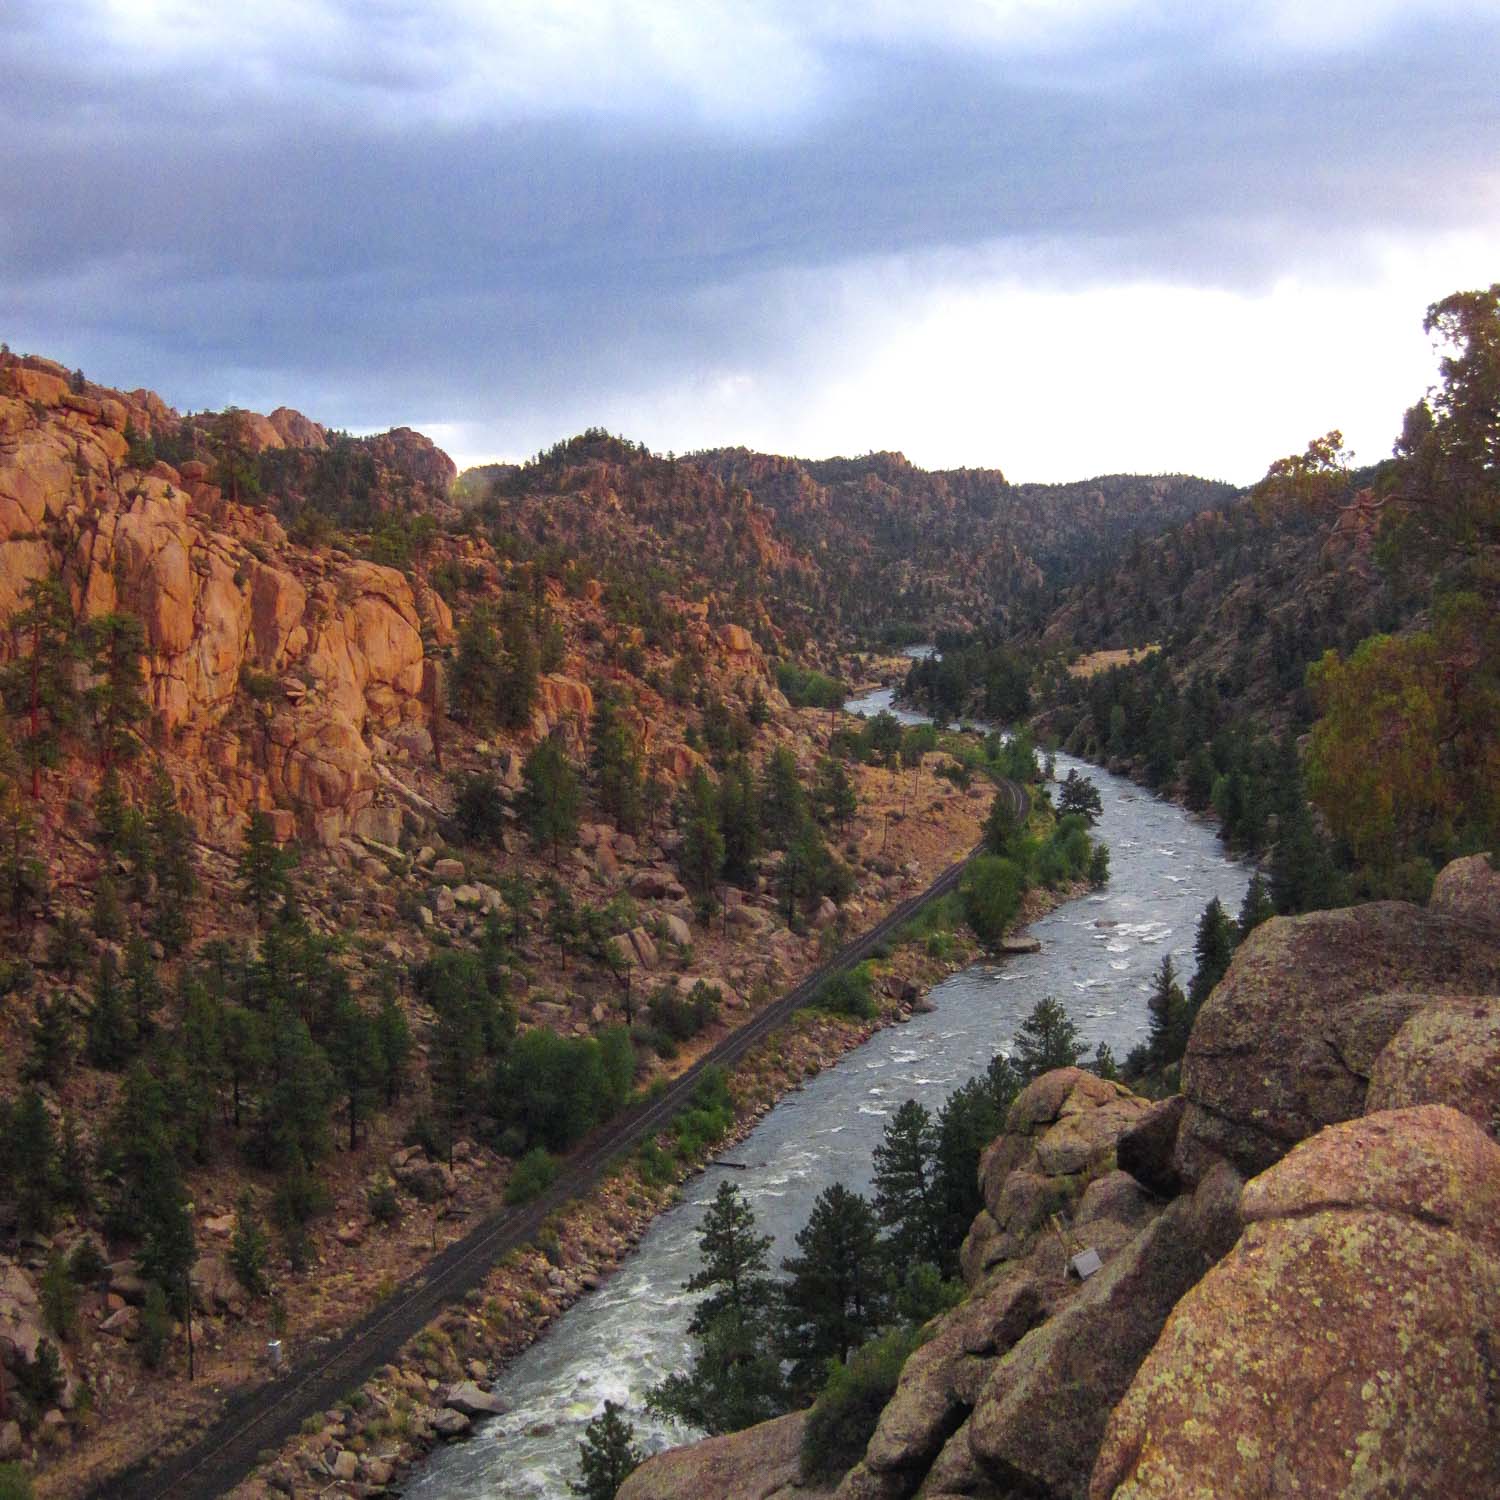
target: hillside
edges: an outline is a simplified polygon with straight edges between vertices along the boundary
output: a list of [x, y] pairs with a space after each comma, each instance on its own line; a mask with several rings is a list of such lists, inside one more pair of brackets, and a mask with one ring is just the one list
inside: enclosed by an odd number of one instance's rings
[[[783, 697], [762, 644], [780, 641], [773, 588], [800, 589], [806, 567], [753, 502], [704, 474], [594, 445], [473, 509], [452, 498], [452, 464], [408, 430], [353, 440], [292, 412], [179, 415], [152, 393], [107, 390], [42, 359], [0, 355], [0, 676], [0, 912], [9, 948], [0, 972], [0, 1122], [14, 1148], [0, 1170], [0, 1458], [26, 1457], [45, 1495], [75, 1495], [213, 1413], [224, 1390], [266, 1377], [260, 1359], [272, 1335], [299, 1346], [344, 1327], [505, 1194], [535, 1191], [562, 1152], [656, 1077], [674, 1073], [816, 962], [842, 934], [868, 926], [974, 844], [989, 803], [988, 780], [929, 742], [879, 744]], [[682, 1170], [669, 1148], [653, 1171]]]

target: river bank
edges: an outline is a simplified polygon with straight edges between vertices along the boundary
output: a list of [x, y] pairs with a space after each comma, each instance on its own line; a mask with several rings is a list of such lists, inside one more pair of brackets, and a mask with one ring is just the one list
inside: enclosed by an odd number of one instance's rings
[[[230, 1493], [237, 1500], [266, 1500], [273, 1494], [295, 1496], [348, 1483], [366, 1493], [397, 1481], [437, 1442], [466, 1433], [470, 1418], [484, 1410], [470, 1390], [467, 1414], [442, 1406], [444, 1388], [468, 1382], [487, 1384], [502, 1365], [530, 1346], [579, 1298], [600, 1288], [632, 1251], [658, 1215], [679, 1202], [682, 1181], [703, 1172], [707, 1161], [696, 1161], [669, 1184], [647, 1182], [638, 1158], [631, 1157], [593, 1192], [552, 1217], [532, 1248], [501, 1259], [480, 1290], [448, 1310], [408, 1345], [399, 1361], [387, 1367]], [[885, 1028], [907, 1021], [924, 1006], [932, 984], [970, 963], [979, 951], [971, 938], [957, 934], [946, 958], [931, 958], [915, 943], [901, 946], [878, 965], [881, 1002], [876, 1018], [865, 1022], [806, 1010], [761, 1045], [729, 1076], [735, 1123], [711, 1148], [719, 1156], [739, 1143], [782, 1099]], [[1074, 893], [1033, 892], [1028, 917], [1038, 917]]]

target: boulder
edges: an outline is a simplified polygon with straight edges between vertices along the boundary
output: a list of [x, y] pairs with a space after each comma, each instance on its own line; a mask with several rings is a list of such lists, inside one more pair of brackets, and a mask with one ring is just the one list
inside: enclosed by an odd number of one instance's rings
[[1497, 1404], [1493, 1330], [1500, 1325], [1500, 1150], [1470, 1119], [1443, 1105], [1378, 1113], [1324, 1129], [1245, 1187], [1246, 1228], [1236, 1248], [1184, 1297], [1111, 1417], [1088, 1493], [1092, 1500], [1179, 1500], [1238, 1495], [1386, 1496], [1417, 1500], [1500, 1494], [1500, 1408]]
[[1453, 861], [1437, 875], [1428, 903], [1429, 910], [1479, 921], [1490, 926], [1500, 926], [1500, 873], [1487, 854], [1477, 854]]
[[748, 630], [741, 626], [733, 624], [725, 624], [720, 627], [716, 637], [723, 650], [728, 654], [737, 655], [747, 654], [754, 650], [754, 641]]
[[1111, 1257], [1056, 1314], [1028, 1334], [994, 1366], [980, 1394], [967, 1428], [967, 1443], [990, 1483], [1059, 1498], [1083, 1496], [1110, 1409], [1125, 1391], [1176, 1302], [1228, 1248], [1218, 1184], [1204, 1199], [1181, 1197]]
[[429, 1419], [432, 1430], [440, 1437], [447, 1441], [466, 1436], [470, 1432], [472, 1424], [470, 1417], [459, 1411], [447, 1408], [442, 1408], [432, 1413]]
[[647, 1459], [621, 1486], [616, 1500], [686, 1500], [690, 1497], [720, 1497], [724, 1500], [792, 1500], [793, 1493], [802, 1500], [814, 1500], [831, 1492], [826, 1489], [802, 1489], [797, 1482], [805, 1412], [796, 1412], [741, 1431], [657, 1454]]
[[1500, 1127], [1500, 996], [1453, 996], [1430, 998], [1412, 1013], [1374, 1062], [1365, 1104], [1368, 1112], [1431, 1103], [1445, 1103], [1457, 1108], [1493, 1133]]
[[692, 933], [688, 923], [676, 914], [667, 913], [660, 916], [671, 941], [681, 948], [686, 948], [692, 944]]
[[499, 1396], [481, 1389], [474, 1381], [470, 1380], [450, 1386], [443, 1394], [443, 1404], [446, 1408], [460, 1412], [471, 1418], [489, 1415], [501, 1415], [510, 1410], [509, 1405]]
[[1196, 1019], [1181, 1072], [1187, 1104], [1178, 1139], [1175, 1163], [1186, 1180], [1196, 1181], [1216, 1157], [1228, 1158], [1250, 1176], [1264, 1169], [1321, 1127], [1360, 1115], [1373, 1061], [1418, 1006], [1414, 997], [1391, 993], [1396, 984], [1424, 993], [1500, 992], [1500, 946], [1489, 929], [1466, 916], [1394, 902], [1373, 902], [1358, 907], [1270, 919], [1249, 935]]

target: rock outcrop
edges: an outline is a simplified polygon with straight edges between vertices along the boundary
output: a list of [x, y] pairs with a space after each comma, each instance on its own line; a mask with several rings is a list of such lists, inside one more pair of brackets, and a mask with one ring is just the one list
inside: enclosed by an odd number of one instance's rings
[[1500, 993], [1500, 953], [1487, 922], [1470, 906], [1424, 910], [1401, 902], [1378, 902], [1356, 907], [1266, 921], [1248, 937], [1196, 1021], [1181, 1071], [1187, 1106], [1177, 1144], [1177, 1167], [1191, 1183], [1219, 1157], [1227, 1158], [1248, 1176], [1266, 1169], [1295, 1144], [1325, 1126], [1361, 1115], [1374, 1060], [1420, 1004], [1418, 994]]
[[1500, 1494], [1500, 1392], [1494, 1343], [1500, 1311], [1500, 1150], [1471, 1120], [1444, 1106], [1382, 1112], [1324, 1130], [1246, 1187], [1240, 1209], [1248, 1225], [1237, 1248], [1184, 1297], [1114, 1414], [1089, 1490], [1090, 1500], [1205, 1500], [1290, 1494], [1418, 1500]]
[[[29, 583], [56, 571], [83, 619], [123, 610], [140, 618], [146, 635], [146, 689], [158, 723], [176, 752], [201, 759], [213, 774], [183, 787], [190, 809], [205, 832], [236, 830], [246, 808], [262, 804], [289, 810], [302, 837], [330, 844], [346, 833], [375, 794], [374, 737], [426, 719], [423, 632], [451, 640], [452, 622], [445, 603], [428, 588], [419, 600], [407, 578], [391, 567], [293, 548], [270, 513], [226, 501], [201, 463], [128, 468], [126, 427], [148, 432], [170, 415], [152, 403], [115, 395], [77, 396], [60, 376], [13, 362], [0, 367], [0, 617], [18, 608]], [[318, 435], [304, 417], [284, 409], [272, 420], [242, 412], [237, 418], [242, 438], [255, 451]], [[411, 458], [425, 444], [391, 433], [397, 449]], [[262, 711], [245, 715], [247, 681]], [[442, 469], [430, 456], [416, 467]]]
[[737, 1433], [666, 1451], [647, 1460], [621, 1486], [617, 1500], [678, 1500], [685, 1496], [721, 1497], [725, 1500], [817, 1500], [830, 1494], [826, 1488], [802, 1488], [797, 1478], [805, 1414], [800, 1411]]

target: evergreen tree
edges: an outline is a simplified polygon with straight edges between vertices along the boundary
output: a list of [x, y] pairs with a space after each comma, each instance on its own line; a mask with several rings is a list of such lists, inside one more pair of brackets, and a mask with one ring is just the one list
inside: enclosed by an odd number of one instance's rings
[[518, 813], [536, 845], [550, 849], [554, 866], [559, 862], [561, 846], [576, 839], [579, 818], [580, 796], [577, 776], [561, 745], [555, 738], [550, 737], [536, 746], [528, 755], [523, 766], [523, 787], [518, 800]]
[[1025, 1083], [1055, 1069], [1076, 1066], [1087, 1050], [1078, 1035], [1077, 1027], [1055, 999], [1048, 997], [1038, 1002], [1015, 1036], [1016, 1051], [1013, 1062], [1018, 1075]]
[[91, 926], [95, 936], [106, 942], [117, 941], [124, 936], [126, 928], [125, 912], [117, 881], [111, 869], [107, 867], [101, 870], [95, 881], [93, 908], [91, 914]]
[[1238, 918], [1239, 941], [1243, 941], [1256, 927], [1276, 913], [1266, 883], [1258, 872], [1252, 876], [1241, 906]]
[[708, 1293], [695, 1309], [688, 1329], [700, 1342], [689, 1371], [670, 1376], [648, 1395], [649, 1408], [714, 1433], [737, 1430], [783, 1411], [785, 1395], [779, 1362], [772, 1347], [774, 1286], [766, 1271], [770, 1237], [756, 1234], [754, 1216], [733, 1184], [724, 1182], [706, 1211], [699, 1236], [701, 1269], [683, 1285], [686, 1291]]
[[71, 1342], [77, 1333], [78, 1308], [77, 1288], [69, 1272], [67, 1260], [61, 1249], [54, 1246], [48, 1253], [40, 1286], [40, 1299], [45, 1322], [58, 1339], [64, 1343]]
[[1165, 953], [1153, 977], [1152, 988], [1147, 1002], [1149, 1018], [1147, 1049], [1150, 1063], [1160, 1066], [1176, 1061], [1183, 1055], [1190, 1026], [1190, 1011], [1187, 999], [1177, 982], [1175, 965], [1170, 953]]
[[45, 1082], [54, 1088], [59, 1086], [71, 1068], [74, 1057], [73, 1033], [66, 998], [62, 995], [54, 995], [39, 1002], [32, 1028], [29, 1053], [23, 1069], [24, 1076], [33, 1081]]
[[236, 1131], [242, 1127], [245, 1107], [262, 1077], [270, 1059], [270, 1046], [267, 1021], [264, 1015], [243, 1005], [229, 1004], [224, 1007], [222, 1017], [222, 1044], [224, 1065], [230, 1089], [231, 1119]]
[[173, 1138], [169, 1120], [167, 1097], [160, 1081], [139, 1060], [127, 1070], [113, 1116], [102, 1138], [99, 1155], [99, 1172], [107, 1190], [105, 1225], [110, 1235], [120, 1238], [139, 1238], [144, 1234], [146, 1181], [157, 1169], [158, 1159], [172, 1155]]
[[943, 1212], [935, 1180], [939, 1136], [929, 1111], [915, 1100], [908, 1099], [897, 1109], [873, 1154], [874, 1209], [888, 1234], [888, 1249], [893, 1265], [901, 1267], [923, 1262], [939, 1267], [944, 1261], [942, 1232]]
[[65, 591], [56, 575], [30, 581], [23, 592], [24, 607], [9, 618], [12, 640], [11, 661], [0, 675], [0, 690], [11, 713], [24, 716], [25, 730], [20, 740], [21, 759], [31, 772], [31, 794], [34, 801], [40, 796], [42, 770], [58, 763], [63, 735], [77, 726], [80, 704], [75, 672], [82, 653]]
[[114, 954], [106, 948], [99, 956], [96, 970], [92, 1004], [87, 1023], [86, 1056], [91, 1066], [111, 1071], [120, 1070], [134, 1053], [136, 1039], [119, 979]]
[[268, 1235], [256, 1212], [253, 1195], [248, 1189], [241, 1193], [237, 1204], [234, 1227], [227, 1258], [230, 1268], [238, 1282], [250, 1297], [265, 1296], [269, 1289], [266, 1273], [269, 1244]]
[[165, 1152], [154, 1157], [143, 1181], [141, 1206], [142, 1243], [137, 1257], [143, 1277], [163, 1288], [170, 1311], [185, 1323], [189, 1358], [189, 1379], [194, 1377], [191, 1270], [198, 1256], [187, 1195], [173, 1158]]
[[238, 861], [238, 875], [242, 892], [255, 914], [257, 927], [263, 926], [267, 915], [275, 903], [286, 898], [290, 890], [290, 871], [295, 860], [292, 851], [281, 848], [276, 839], [272, 821], [267, 813], [257, 808], [250, 812]]
[[1004, 792], [997, 792], [992, 800], [982, 832], [982, 844], [988, 854], [1007, 857], [1012, 854], [1023, 831]]
[[405, 1078], [412, 1047], [409, 1025], [395, 994], [387, 991], [381, 995], [374, 1019], [375, 1040], [378, 1054], [380, 1086], [387, 1109], [395, 1104]]
[[58, 1148], [56, 1177], [58, 1201], [80, 1214], [88, 1213], [93, 1205], [89, 1158], [72, 1116], [65, 1116]]
[[158, 766], [152, 776], [146, 814], [146, 825], [151, 865], [156, 878], [157, 902], [151, 925], [152, 933], [171, 955], [180, 951], [190, 934], [187, 906], [197, 892], [196, 835], [191, 820], [180, 809], [174, 784], [164, 768]]
[[128, 614], [114, 613], [96, 617], [88, 622], [84, 633], [94, 680], [85, 694], [99, 748], [101, 767], [106, 769], [118, 762], [132, 759], [139, 747], [138, 726], [150, 715], [141, 663], [147, 649], [142, 621]]
[[1010, 1105], [1020, 1088], [1020, 1079], [1004, 1055], [997, 1055], [984, 1073], [961, 1086], [948, 1097], [938, 1115], [932, 1172], [933, 1196], [937, 1205], [939, 1257], [937, 1268], [945, 1278], [958, 1275], [958, 1248], [982, 1205], [978, 1183], [978, 1163], [983, 1150], [1001, 1131]]
[[329, 1108], [336, 1090], [328, 1060], [322, 1049], [313, 1042], [304, 1020], [278, 999], [268, 1015], [267, 1071], [270, 1081], [260, 1100], [255, 1156], [263, 1166], [285, 1169], [296, 1159], [305, 1162], [322, 1158], [329, 1146]]
[[76, 911], [70, 907], [63, 910], [55, 924], [48, 950], [47, 964], [70, 982], [75, 979], [87, 960], [89, 948], [83, 925]]
[[845, 829], [858, 810], [858, 798], [847, 770], [841, 762], [829, 757], [820, 762], [811, 798], [817, 817], [825, 826], [832, 825]]
[[14, 786], [7, 783], [0, 785], [0, 909], [5, 912], [13, 928], [19, 930], [33, 907], [45, 901], [48, 886], [47, 867], [36, 851], [34, 825]]
[[56, 1137], [50, 1116], [36, 1088], [27, 1088], [20, 1096], [11, 1114], [8, 1145], [9, 1168], [15, 1194], [18, 1231], [23, 1237], [33, 1233], [45, 1233], [51, 1228], [57, 1197], [56, 1166]]
[[601, 809], [624, 831], [634, 833], [640, 826], [643, 814], [641, 759], [635, 739], [626, 726], [619, 703], [613, 695], [607, 693], [600, 696], [592, 718], [590, 765], [598, 787]]
[[784, 1259], [781, 1267], [787, 1278], [782, 1290], [782, 1353], [791, 1363], [789, 1384], [795, 1399], [806, 1399], [820, 1387], [829, 1359], [845, 1360], [884, 1324], [890, 1299], [876, 1216], [867, 1200], [836, 1182], [819, 1195], [806, 1226], [795, 1236], [800, 1255]]
[[701, 1268], [683, 1285], [686, 1292], [706, 1294], [694, 1309], [688, 1332], [699, 1335], [726, 1312], [747, 1325], [764, 1316], [771, 1302], [773, 1286], [767, 1270], [771, 1237], [757, 1234], [753, 1211], [733, 1182], [723, 1181], [705, 1212], [698, 1235]]
[[500, 642], [487, 610], [470, 616], [460, 628], [453, 672], [453, 703], [458, 714], [475, 733], [485, 733], [495, 726], [502, 689], [503, 661]]
[[101, 849], [110, 853], [117, 853], [123, 850], [127, 839], [128, 821], [131, 807], [117, 768], [111, 766], [102, 774], [94, 803], [94, 839]]
[[162, 994], [155, 962], [148, 944], [142, 936], [136, 935], [127, 942], [125, 967], [122, 978], [123, 999], [132, 1024], [134, 1046], [139, 1047], [147, 1043], [155, 1031], [155, 1014], [161, 1002]]
[[357, 1149], [359, 1124], [374, 1107], [382, 1077], [382, 1055], [374, 1021], [352, 997], [344, 996], [335, 1005], [328, 1040], [328, 1056], [339, 1093], [344, 1098], [350, 1151]]
[[786, 848], [808, 821], [809, 816], [807, 798], [800, 779], [795, 755], [789, 746], [781, 745], [773, 751], [764, 769], [760, 792], [760, 817], [767, 844], [773, 848]]
[[1061, 785], [1057, 802], [1058, 815], [1082, 814], [1092, 826], [1102, 814], [1102, 804], [1099, 792], [1093, 782], [1079, 773], [1076, 769], [1071, 769]]
[[503, 727], [519, 729], [529, 725], [536, 699], [539, 673], [539, 656], [537, 644], [529, 627], [519, 611], [511, 611], [503, 625], [504, 650], [501, 663], [497, 717]]
[[1236, 929], [1216, 895], [1206, 906], [1198, 924], [1195, 942], [1196, 967], [1189, 991], [1189, 999], [1195, 1013], [1229, 968], [1236, 942]]
[[727, 883], [748, 889], [755, 881], [762, 844], [760, 810], [755, 780], [747, 759], [742, 755], [730, 760], [721, 777], [716, 799], [718, 826], [723, 845], [722, 876]]
[[619, 1404], [607, 1400], [601, 1413], [590, 1420], [580, 1443], [579, 1478], [570, 1482], [570, 1491], [584, 1500], [614, 1500], [625, 1479], [641, 1464], [644, 1456], [634, 1442], [634, 1426], [622, 1418]]
[[1299, 802], [1296, 810], [1282, 817], [1278, 828], [1277, 841], [1271, 855], [1270, 896], [1278, 914], [1289, 914], [1322, 909], [1339, 904], [1342, 891], [1326, 842], [1315, 826], [1305, 804]]
[[724, 866], [725, 844], [719, 825], [714, 787], [706, 772], [700, 768], [696, 771], [687, 791], [682, 813], [682, 841], [678, 854], [678, 866], [684, 882], [696, 895], [700, 909], [710, 912], [716, 904], [717, 883]]

